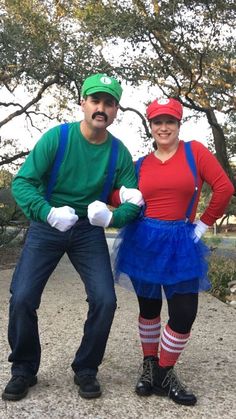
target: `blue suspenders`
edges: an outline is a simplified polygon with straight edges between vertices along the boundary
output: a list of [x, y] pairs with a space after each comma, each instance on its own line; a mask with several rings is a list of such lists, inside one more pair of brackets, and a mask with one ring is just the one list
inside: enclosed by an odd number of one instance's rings
[[188, 220], [191, 214], [197, 195], [198, 191], [197, 172], [197, 170], [194, 158], [191, 147], [191, 142], [184, 142], [185, 152], [186, 158], [194, 178], [194, 192], [191, 199], [186, 212], [186, 220]]
[[117, 138], [113, 137], [112, 140], [111, 150], [110, 155], [108, 166], [108, 171], [106, 179], [103, 188], [102, 192], [100, 196], [100, 201], [104, 202], [105, 204], [108, 200], [108, 197], [111, 191], [113, 183], [118, 155], [119, 141]]
[[60, 126], [60, 132], [59, 145], [56, 154], [52, 169], [50, 175], [49, 181], [48, 183], [46, 192], [45, 197], [46, 200], [49, 201], [54, 187], [55, 185], [60, 166], [63, 160], [64, 155], [67, 143], [68, 135], [68, 128], [69, 130], [68, 124], [65, 123]]
[[[135, 172], [137, 180], [139, 183], [140, 172], [141, 166], [146, 156], [142, 156], [144, 157], [141, 157], [136, 161], [135, 166]], [[141, 208], [141, 210], [138, 217], [140, 219], [144, 217], [145, 210], [146, 206], [145, 203], [144, 204]]]
[[[54, 187], [56, 182], [57, 176], [63, 159], [67, 144], [69, 127], [67, 123], [60, 125], [60, 133], [59, 144], [51, 172], [45, 196], [45, 200], [49, 201]], [[118, 156], [119, 140], [113, 136], [112, 140], [111, 149], [108, 166], [108, 171], [107, 175], [100, 198], [101, 201], [106, 203], [111, 190], [115, 173], [116, 165]]]
[[135, 171], [137, 179], [139, 182], [140, 171], [142, 163], [146, 156], [142, 156], [144, 157], [141, 157], [136, 161], [135, 166]]
[[[190, 168], [191, 171], [194, 178], [194, 191], [191, 199], [186, 212], [186, 221], [188, 220], [190, 216], [197, 196], [198, 190], [197, 174], [197, 170], [194, 158], [191, 147], [191, 141], [189, 142], [184, 142], [185, 153], [186, 159]], [[146, 156], [142, 156], [144, 157], [139, 158], [136, 163], [135, 166], [136, 176], [139, 181], [139, 179], [141, 166]], [[141, 214], [142, 216], [144, 212], [144, 207]]]

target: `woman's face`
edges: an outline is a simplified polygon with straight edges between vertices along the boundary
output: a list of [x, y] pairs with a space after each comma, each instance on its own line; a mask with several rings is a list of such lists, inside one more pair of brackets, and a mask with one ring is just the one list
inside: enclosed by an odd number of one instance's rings
[[152, 119], [150, 123], [151, 131], [153, 137], [157, 145], [157, 146], [161, 146], [166, 147], [173, 146], [178, 140], [179, 133], [180, 127], [180, 122], [175, 118], [169, 115], [161, 115]]

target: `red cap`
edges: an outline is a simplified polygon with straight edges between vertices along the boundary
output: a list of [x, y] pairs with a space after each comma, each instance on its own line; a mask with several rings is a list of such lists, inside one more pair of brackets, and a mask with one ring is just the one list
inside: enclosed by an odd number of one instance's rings
[[147, 111], [146, 112], [148, 120], [150, 120], [157, 116], [162, 115], [170, 115], [174, 117], [179, 120], [182, 120], [183, 110], [182, 104], [177, 100], [172, 98], [169, 99], [156, 99], [147, 107]]

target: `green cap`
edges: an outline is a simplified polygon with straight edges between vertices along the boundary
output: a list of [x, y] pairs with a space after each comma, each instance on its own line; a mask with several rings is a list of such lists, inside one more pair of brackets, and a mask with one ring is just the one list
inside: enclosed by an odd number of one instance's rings
[[83, 97], [94, 94], [95, 93], [102, 92], [107, 93], [111, 95], [119, 102], [122, 94], [122, 90], [123, 90], [120, 84], [115, 78], [107, 76], [106, 74], [94, 74], [96, 75], [92, 75], [85, 79], [84, 84], [83, 82], [81, 93], [82, 97]]

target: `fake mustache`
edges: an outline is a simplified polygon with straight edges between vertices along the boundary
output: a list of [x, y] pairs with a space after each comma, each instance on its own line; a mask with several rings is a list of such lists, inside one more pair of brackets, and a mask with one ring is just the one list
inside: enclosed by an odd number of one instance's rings
[[95, 119], [97, 115], [98, 116], [103, 116], [105, 120], [106, 123], [108, 119], [108, 118], [106, 114], [103, 112], [96, 112], [92, 115], [92, 119]]

